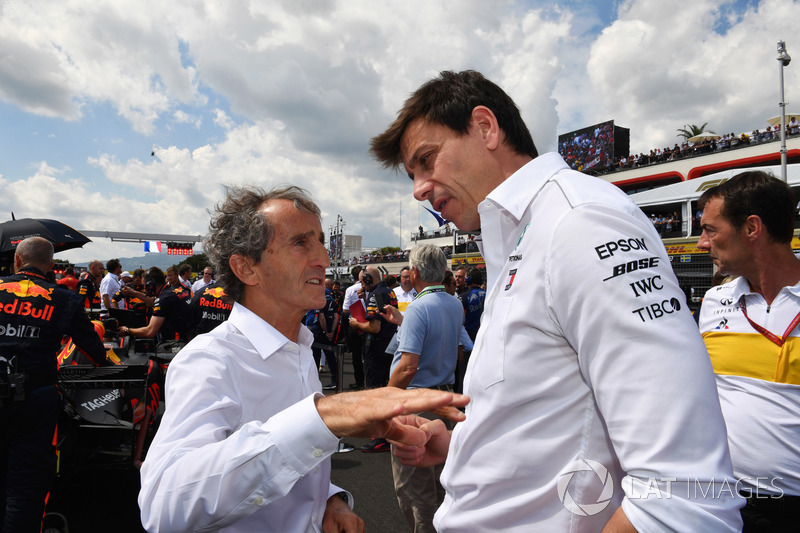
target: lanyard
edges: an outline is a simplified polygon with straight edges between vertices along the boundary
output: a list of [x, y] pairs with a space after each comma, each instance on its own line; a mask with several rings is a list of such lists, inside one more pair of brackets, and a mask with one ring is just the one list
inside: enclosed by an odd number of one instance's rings
[[782, 337], [779, 337], [765, 328], [751, 320], [747, 314], [745, 299], [745, 295], [742, 295], [739, 300], [739, 305], [745, 317], [754, 329], [755, 329], [761, 334], [781, 348], [784, 344], [786, 339], [792, 331], [800, 322], [800, 313], [797, 314], [786, 330]]
[[443, 285], [433, 285], [427, 287], [417, 294], [417, 296], [413, 299], [416, 300], [425, 295], [440, 292], [446, 291]]

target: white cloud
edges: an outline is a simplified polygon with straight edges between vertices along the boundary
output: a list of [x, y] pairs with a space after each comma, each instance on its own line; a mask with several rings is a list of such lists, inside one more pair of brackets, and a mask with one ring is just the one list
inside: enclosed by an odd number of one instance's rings
[[[739, 133], [765, 127], [765, 118], [777, 115], [778, 87], [776, 41], [796, 34], [794, 21], [800, 17], [800, 2], [780, 0], [762, 0], [756, 9], [748, 9], [739, 17], [731, 17], [723, 8], [733, 3], [708, 0], [683, 0], [679, 2], [628, 1], [621, 7], [619, 19], [605, 29], [593, 45], [588, 66], [589, 77], [601, 101], [618, 124], [631, 128], [632, 150], [641, 151], [673, 144], [676, 140], [675, 130], [688, 123], [700, 125], [708, 121], [711, 130]], [[800, 79], [797, 70], [787, 69], [787, 87], [797, 86]], [[733, 24], [722, 34], [715, 32], [715, 28], [728, 23]]]
[[[792, 24], [800, 15], [798, 0], [763, 0], [743, 11], [740, 2], [625, 0], [610, 17], [608, 3], [468, 0], [457, 3], [425, 0], [385, 3], [365, 0], [191, 1], [157, 2], [6, 0], [0, 10], [0, 98], [31, 114], [83, 124], [109, 106], [121, 119], [84, 141], [62, 129], [57, 137], [66, 152], [53, 168], [36, 159], [23, 163], [37, 170], [12, 177], [0, 161], [5, 197], [0, 197], [0, 210], [23, 209], [89, 229], [197, 234], [206, 232], [207, 212], [220, 198], [222, 183], [254, 183], [265, 187], [288, 182], [307, 187], [322, 205], [325, 230], [340, 214], [347, 222], [347, 232], [363, 234], [366, 245], [399, 245], [421, 223], [431, 229], [434, 221], [411, 197], [411, 183], [404, 175], [380, 170], [367, 156], [368, 139], [386, 127], [411, 91], [441, 70], [479, 69], [507, 90], [519, 105], [540, 151], [555, 149], [556, 134], [611, 119], [631, 130], [632, 148], [641, 151], [674, 143], [676, 128], [708, 121], [711, 129], [737, 132], [763, 126], [762, 120], [777, 113], [776, 40], [793, 37]], [[121, 150], [143, 139], [157, 157], [131, 158]], [[96, 248], [76, 254], [106, 257], [124, 254], [125, 246], [106, 242], [108, 255]], [[786, 88], [800, 87], [800, 70], [788, 67]], [[91, 140], [99, 136], [114, 140], [99, 150]], [[192, 130], [191, 139], [174, 132]]]

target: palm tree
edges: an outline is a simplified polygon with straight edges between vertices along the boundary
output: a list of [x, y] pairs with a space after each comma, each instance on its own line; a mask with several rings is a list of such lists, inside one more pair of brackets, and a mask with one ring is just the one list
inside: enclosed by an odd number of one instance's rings
[[[688, 140], [688, 139], [706, 131], [705, 129], [708, 123], [704, 123], [702, 126], [690, 125], [684, 125], [684, 129], [677, 129], [678, 136]], [[715, 132], [709, 130], [708, 133], [715, 134]]]

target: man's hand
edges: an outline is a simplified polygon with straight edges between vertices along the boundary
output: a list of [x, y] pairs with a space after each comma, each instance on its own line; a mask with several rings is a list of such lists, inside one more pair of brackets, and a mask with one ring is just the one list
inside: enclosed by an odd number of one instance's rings
[[328, 499], [322, 525], [324, 533], [365, 533], [365, 526], [363, 520], [351, 510], [347, 504], [337, 494]]
[[427, 440], [423, 445], [411, 446], [392, 441], [394, 454], [404, 465], [423, 468], [437, 465], [443, 463], [446, 459], [450, 443], [451, 433], [441, 420], [431, 420], [414, 415], [395, 417], [394, 424], [416, 427], [426, 435]]
[[390, 323], [397, 325], [401, 325], [403, 321], [403, 316], [401, 312], [396, 308], [390, 305], [385, 305], [383, 309], [380, 314], [385, 319]]
[[409, 446], [423, 446], [432, 438], [416, 425], [405, 423], [399, 423], [395, 417], [426, 411], [430, 411], [453, 421], [462, 421], [466, 416], [456, 408], [466, 406], [469, 402], [469, 398], [463, 395], [431, 389], [420, 389], [404, 390], [388, 387], [321, 397], [316, 399], [316, 407], [323, 421], [333, 434], [339, 437], [383, 437]]

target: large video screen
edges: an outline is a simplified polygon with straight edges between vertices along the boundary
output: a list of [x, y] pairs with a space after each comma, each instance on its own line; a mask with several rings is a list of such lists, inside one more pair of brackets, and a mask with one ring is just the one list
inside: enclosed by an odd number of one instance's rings
[[575, 170], [588, 172], [605, 170], [614, 166], [616, 160], [624, 155], [628, 155], [630, 138], [629, 129], [615, 126], [613, 120], [611, 120], [558, 136], [558, 151], [569, 165]]

